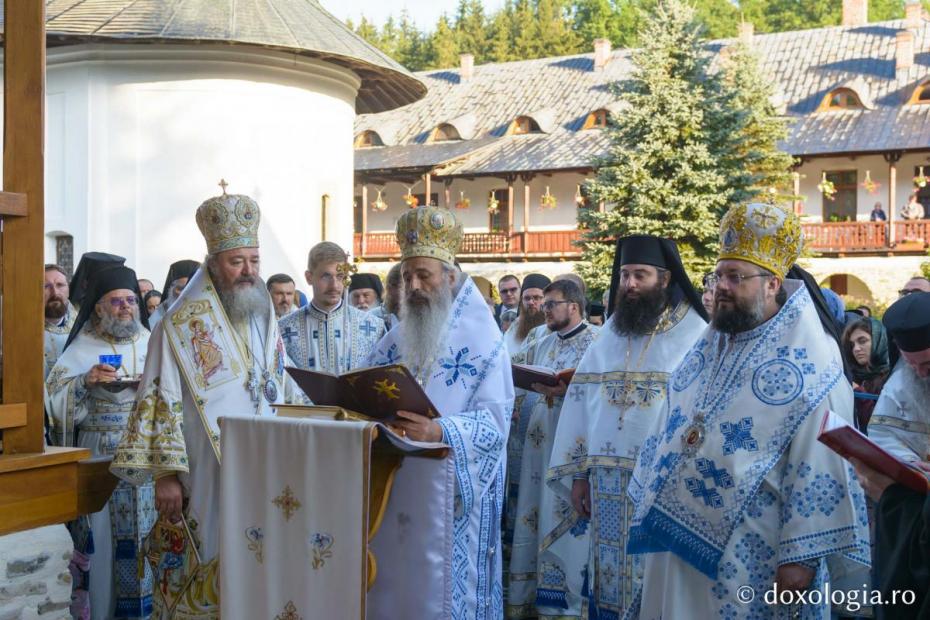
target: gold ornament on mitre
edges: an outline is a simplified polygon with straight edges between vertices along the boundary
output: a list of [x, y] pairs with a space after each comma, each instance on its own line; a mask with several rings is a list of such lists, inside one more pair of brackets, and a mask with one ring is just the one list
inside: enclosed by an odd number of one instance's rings
[[396, 224], [396, 239], [402, 251], [401, 260], [416, 257], [429, 257], [434, 258], [454, 266], [455, 258], [463, 238], [463, 230], [462, 225], [451, 211], [435, 206], [420, 206], [404, 212]]
[[777, 205], [758, 203], [752, 203], [733, 206], [722, 219], [720, 233], [720, 249], [719, 260], [739, 260], [749, 262], [767, 270], [783, 278], [800, 256], [803, 244], [803, 237], [799, 218], [792, 212]]
[[227, 194], [225, 189], [227, 185], [225, 181], [221, 181], [222, 195], [210, 198], [202, 203], [197, 209], [196, 218], [197, 224], [207, 243], [208, 253], [213, 254], [239, 248], [259, 247], [258, 232], [260, 220], [260, 209], [254, 200], [245, 195]]

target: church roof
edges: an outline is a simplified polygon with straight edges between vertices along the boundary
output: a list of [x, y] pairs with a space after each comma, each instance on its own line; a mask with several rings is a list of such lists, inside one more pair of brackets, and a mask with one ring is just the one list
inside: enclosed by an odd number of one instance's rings
[[217, 42], [247, 44], [296, 52], [349, 68], [363, 80], [356, 103], [357, 113], [382, 112], [422, 99], [427, 88], [422, 81], [389, 57], [362, 39], [319, 5], [318, 0], [46, 0], [47, 36], [50, 45], [83, 42]]
[[[474, 116], [474, 140], [461, 140], [460, 153], [472, 142], [476, 147], [453, 163], [436, 160], [436, 174], [462, 176], [593, 168], [593, 158], [606, 153], [609, 144], [602, 129], [582, 129], [587, 114], [602, 107], [622, 115], [611, 86], [629, 77], [632, 68], [629, 50], [614, 50], [605, 68], [593, 69], [593, 54], [476, 65], [470, 78], [463, 78], [458, 68], [417, 73], [430, 89], [427, 97], [401, 109], [380, 114], [360, 115], [356, 120], [356, 132], [390, 125], [395, 139], [388, 146], [356, 150], [356, 161], [364, 154], [365, 169], [403, 166], [403, 154], [428, 145], [434, 127], [469, 112]], [[851, 27], [840, 26], [753, 36], [752, 45], [760, 59], [762, 73], [773, 82], [778, 100], [790, 122], [788, 138], [781, 147], [798, 157], [887, 152], [891, 150], [930, 150], [930, 103], [908, 104], [912, 92], [930, 79], [930, 23], [924, 20], [913, 32], [914, 59], [911, 67], [896, 69], [897, 35], [905, 30], [904, 19]], [[547, 110], [549, 127], [531, 135], [508, 135], [507, 129], [516, 116], [531, 115], [537, 110]], [[819, 111], [824, 96], [839, 88], [853, 89], [864, 105], [858, 109]], [[717, 59], [735, 39], [708, 42], [707, 49]]]

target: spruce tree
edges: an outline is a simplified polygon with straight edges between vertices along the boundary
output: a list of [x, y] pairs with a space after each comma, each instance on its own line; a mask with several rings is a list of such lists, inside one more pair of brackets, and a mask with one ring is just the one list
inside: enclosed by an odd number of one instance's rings
[[609, 283], [614, 248], [612, 241], [621, 236], [638, 233], [654, 234], [676, 240], [689, 274], [696, 279], [711, 268], [717, 252], [719, 219], [730, 204], [750, 198], [752, 177], [741, 167], [737, 154], [742, 147], [742, 115], [730, 107], [721, 78], [709, 71], [710, 58], [701, 47], [698, 22], [694, 9], [680, 0], [660, 0], [655, 11], [647, 20], [639, 38], [643, 46], [632, 53], [633, 69], [630, 78], [618, 87], [618, 95], [626, 105], [621, 114], [613, 117], [608, 130], [610, 139], [608, 153], [593, 164], [599, 172], [587, 186], [594, 201], [603, 201], [609, 206], [604, 213], [587, 209], [579, 211], [580, 228], [585, 229], [582, 260], [577, 269], [596, 289], [604, 290]]
[[508, 0], [502, 8], [494, 13], [489, 23], [489, 42], [488, 61], [493, 62], [506, 62], [514, 59], [512, 45], [513, 47], [513, 3]]
[[453, 30], [446, 15], [442, 14], [437, 23], [436, 27], [429, 40], [427, 55], [427, 68], [450, 68], [456, 66], [459, 61], [459, 50]]

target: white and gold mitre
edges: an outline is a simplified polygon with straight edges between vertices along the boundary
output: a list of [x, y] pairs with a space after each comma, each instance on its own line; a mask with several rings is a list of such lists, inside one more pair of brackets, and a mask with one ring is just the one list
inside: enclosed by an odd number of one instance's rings
[[244, 195], [226, 194], [225, 190], [222, 195], [210, 198], [202, 203], [197, 210], [196, 217], [197, 224], [207, 243], [208, 252], [212, 254], [238, 248], [250, 248], [259, 246], [258, 233], [260, 218], [260, 209], [254, 200]]
[[402, 251], [402, 260], [415, 257], [429, 257], [437, 259], [454, 266], [456, 256], [463, 238], [463, 227], [453, 213], [448, 210], [434, 206], [421, 206], [405, 212], [397, 222], [396, 231], [396, 239]]
[[721, 220], [719, 260], [740, 260], [752, 263], [784, 278], [790, 268], [797, 260], [802, 250], [803, 242], [800, 220], [793, 212], [773, 204], [751, 203], [732, 207]]

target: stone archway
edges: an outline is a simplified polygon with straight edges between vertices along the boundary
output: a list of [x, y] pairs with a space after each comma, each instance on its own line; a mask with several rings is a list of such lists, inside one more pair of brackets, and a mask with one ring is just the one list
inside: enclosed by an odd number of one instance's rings
[[866, 285], [874, 301], [887, 305], [897, 299], [899, 289], [911, 277], [921, 273], [921, 264], [927, 260], [927, 256], [868, 256], [822, 257], [806, 258], [801, 261], [801, 265], [813, 275], [817, 282], [827, 287], [831, 276], [846, 274], [850, 277], [854, 277]]
[[855, 275], [846, 273], [839, 273], [830, 275], [820, 281], [820, 286], [829, 288], [839, 295], [847, 299], [851, 299], [868, 304], [873, 304], [876, 300], [871, 289], [862, 279]]

